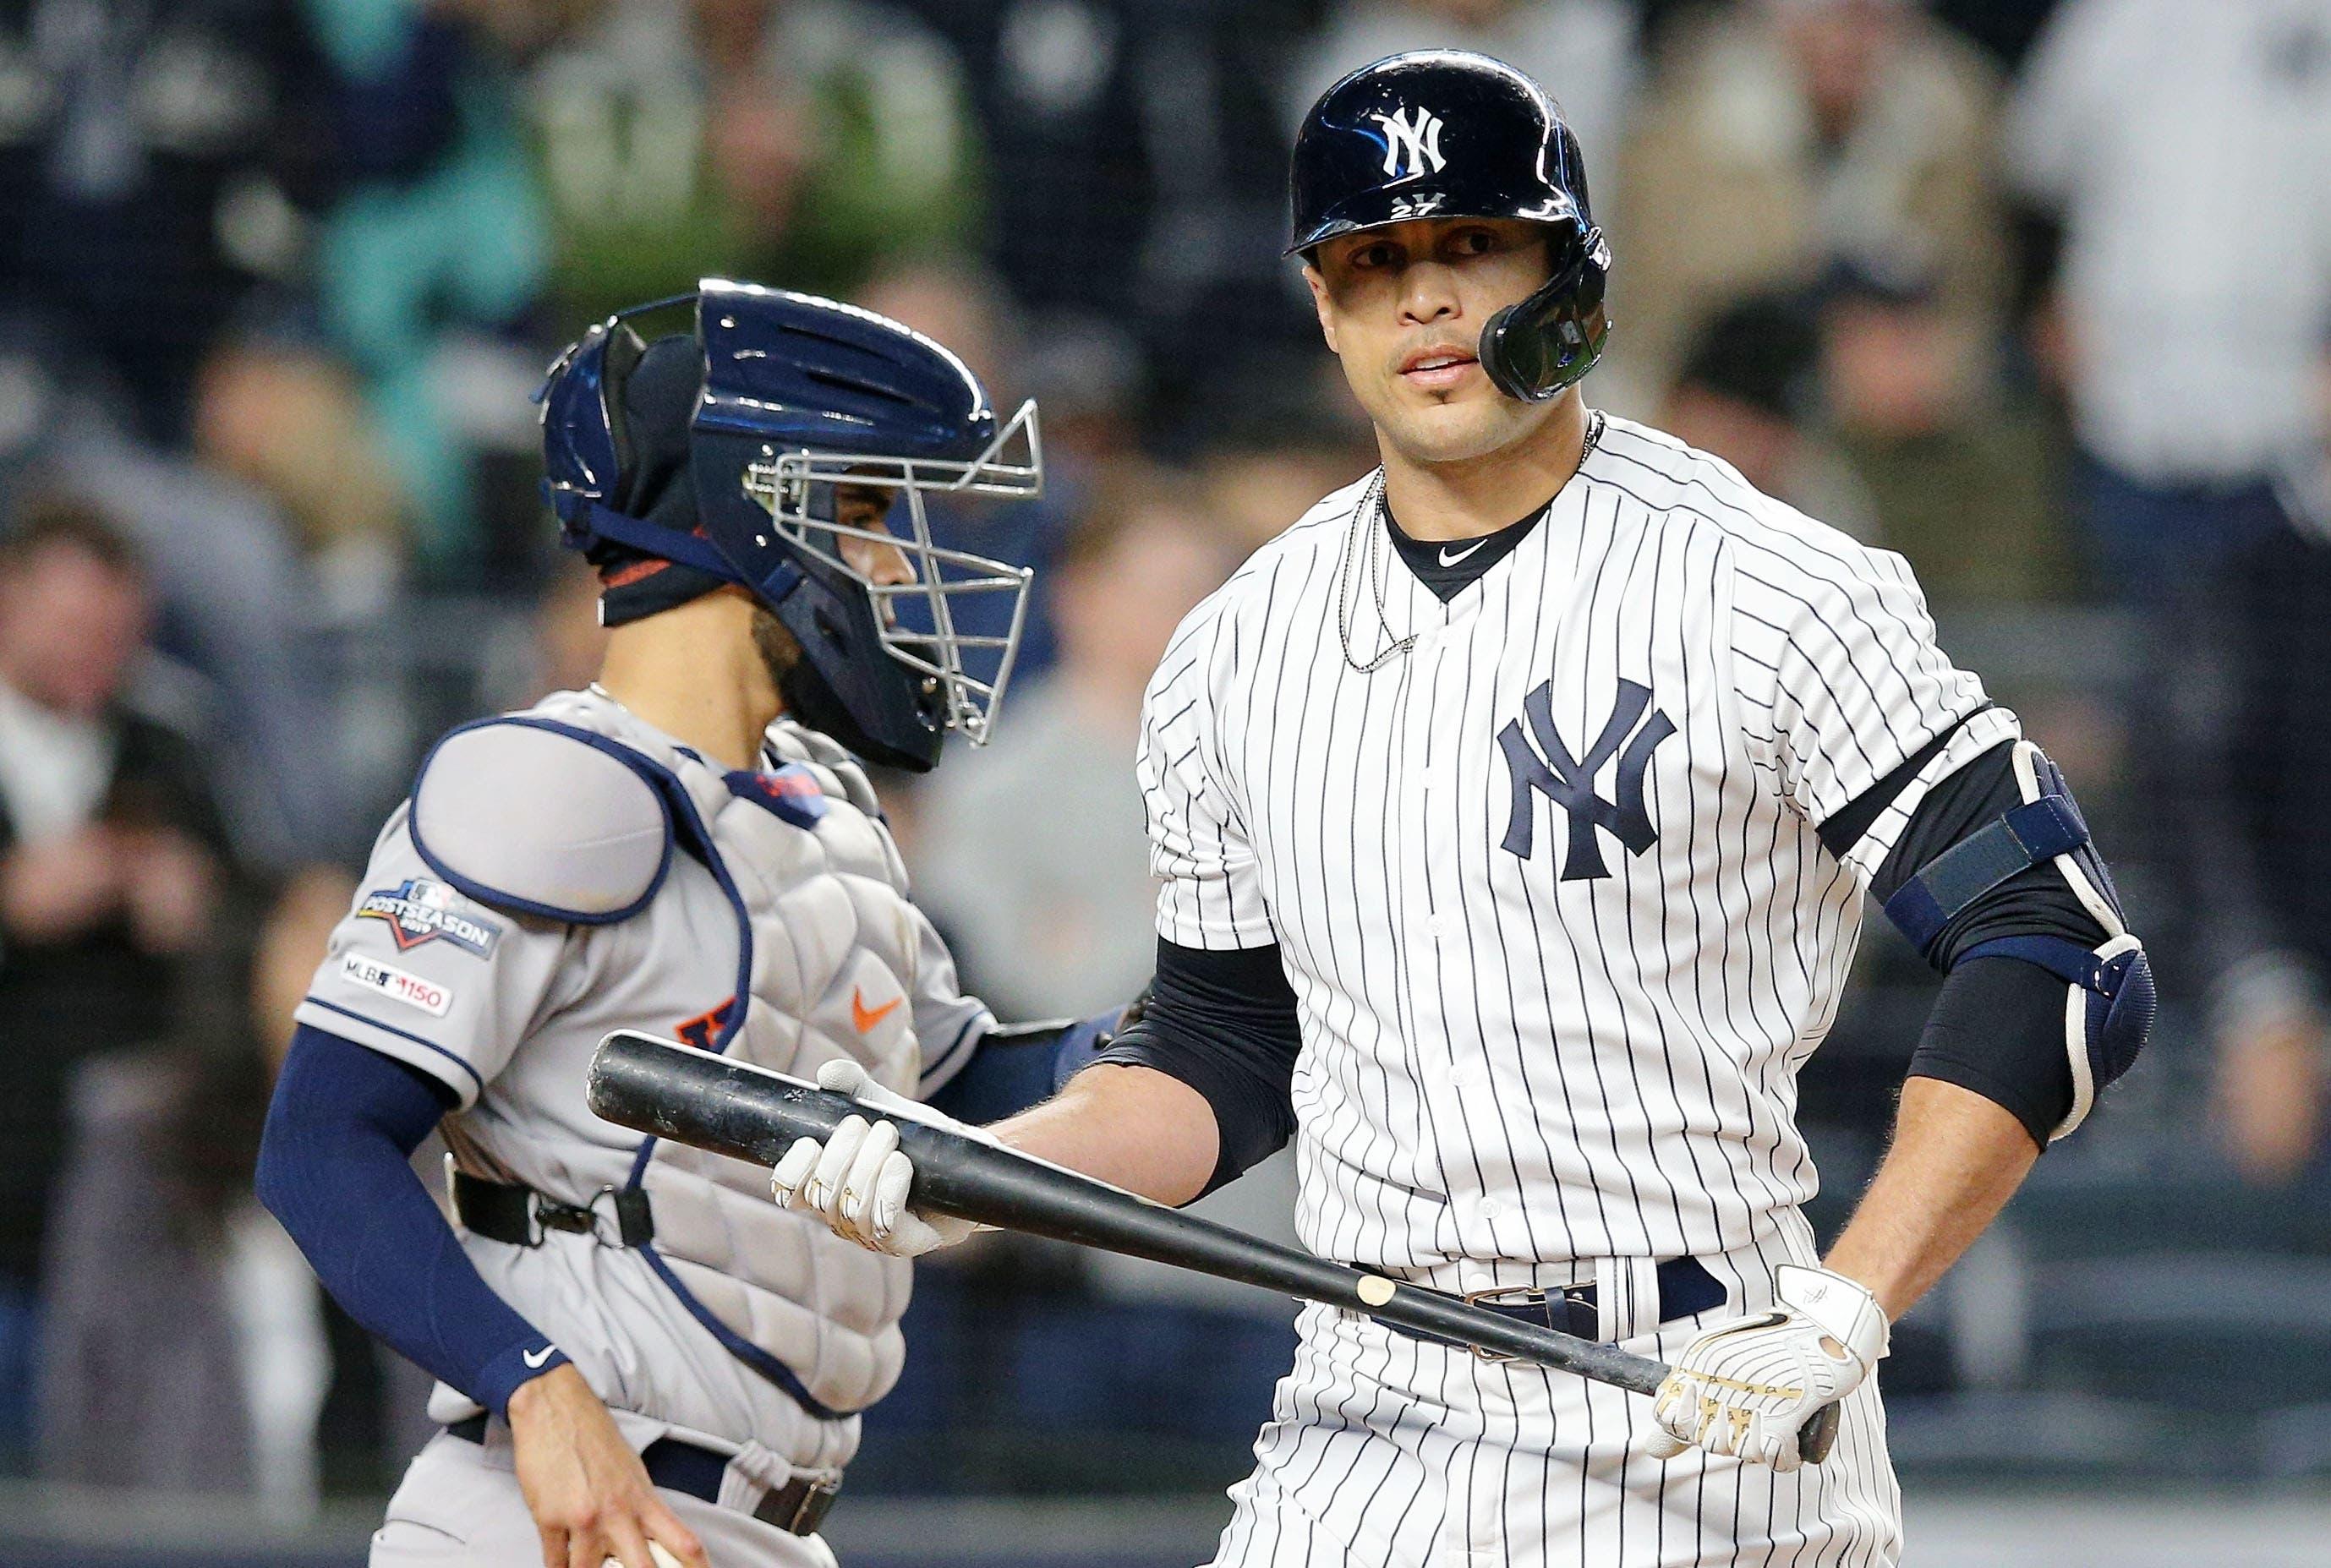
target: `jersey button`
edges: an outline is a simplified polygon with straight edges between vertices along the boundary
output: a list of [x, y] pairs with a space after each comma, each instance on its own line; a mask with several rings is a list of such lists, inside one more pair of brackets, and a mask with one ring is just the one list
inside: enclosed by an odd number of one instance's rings
[[1485, 1220], [1494, 1220], [1501, 1214], [1504, 1207], [1500, 1200], [1493, 1196], [1482, 1198], [1479, 1205], [1479, 1212]]
[[1455, 935], [1456, 923], [1452, 917], [1445, 914], [1435, 914], [1428, 918], [1425, 924], [1428, 934], [1436, 942], [1446, 940]]

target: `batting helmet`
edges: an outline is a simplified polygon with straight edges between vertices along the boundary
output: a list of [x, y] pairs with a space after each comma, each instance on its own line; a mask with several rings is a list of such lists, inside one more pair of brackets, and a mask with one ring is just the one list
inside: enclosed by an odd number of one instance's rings
[[1482, 334], [1479, 357], [1494, 385], [1527, 402], [1550, 398], [1584, 375], [1600, 356], [1610, 328], [1603, 302], [1610, 256], [1606, 240], [1592, 220], [1583, 159], [1576, 139], [1548, 95], [1525, 73], [1491, 58], [1470, 52], [1437, 50], [1399, 53], [1356, 71], [1331, 86], [1311, 108], [1295, 140], [1291, 177], [1292, 233], [1287, 253], [1308, 252], [1329, 238], [1413, 220], [1457, 217], [1522, 219], [1550, 227], [1553, 276], [1529, 297], [1492, 315]]
[[[936, 546], [923, 500], [929, 492], [1031, 498], [1042, 490], [1042, 460], [1034, 403], [1000, 421], [978, 379], [947, 349], [893, 320], [836, 301], [749, 284], [706, 279], [696, 293], [629, 309], [595, 327], [555, 362], [540, 392], [547, 495], [567, 546], [600, 556], [614, 549], [678, 565], [747, 589], [772, 610], [803, 651], [784, 692], [791, 712], [871, 760], [920, 771], [936, 764], [947, 728], [985, 741], [1016, 654], [1031, 574], [1028, 568]], [[695, 361], [669, 432], [655, 432], [665, 444], [682, 439], [692, 504], [651, 518], [624, 508], [651, 433], [633, 428], [625, 383], [667, 366], [676, 350]], [[953, 611], [964, 594], [1013, 594], [1008, 634], [974, 637], [955, 631]], [[890, 534], [840, 523], [834, 492], [844, 484], [893, 492]], [[909, 584], [877, 583], [852, 564], [842, 545], [851, 537], [897, 546], [916, 573]], [[629, 322], [648, 311], [692, 304], [696, 330], [646, 345]]]

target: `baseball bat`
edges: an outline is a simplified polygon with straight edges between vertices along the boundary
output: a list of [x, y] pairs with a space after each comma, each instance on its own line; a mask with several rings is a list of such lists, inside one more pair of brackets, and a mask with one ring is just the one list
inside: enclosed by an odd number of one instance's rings
[[[1070, 1171], [903, 1117], [891, 1117], [916, 1172], [911, 1202], [916, 1209], [1178, 1267], [1359, 1313], [1498, 1354], [1526, 1360], [1647, 1395], [1656, 1392], [1670, 1369], [1660, 1361], [1499, 1315], [1447, 1294], [1374, 1275], [1198, 1218]], [[846, 1117], [872, 1115], [856, 1101], [795, 1079], [642, 1033], [622, 1030], [604, 1037], [589, 1069], [588, 1102], [595, 1114], [619, 1126], [771, 1167], [799, 1137], [824, 1140]], [[1840, 1407], [1833, 1403], [1810, 1416], [1800, 1431], [1801, 1452], [1811, 1464], [1825, 1458], [1836, 1435]]]

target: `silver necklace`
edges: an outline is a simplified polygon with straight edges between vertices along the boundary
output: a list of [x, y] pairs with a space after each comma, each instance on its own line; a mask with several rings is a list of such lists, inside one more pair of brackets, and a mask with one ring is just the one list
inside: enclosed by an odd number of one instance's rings
[[[1369, 660], [1363, 662], [1353, 648], [1353, 592], [1362, 565], [1362, 552], [1381, 628], [1389, 632], [1382, 560], [1382, 543], [1386, 528], [1379, 524], [1385, 479], [1384, 470], [1376, 468], [1361, 502], [1353, 513], [1339, 588], [1339, 632], [1346, 662], [1356, 673], [1370, 674], [1412, 648], [1417, 640], [1413, 632], [1393, 642]], [[1595, 451], [1604, 430], [1605, 415], [1598, 409], [1591, 412], [1582, 447], [1580, 462]]]
[[1339, 589], [1339, 632], [1346, 662], [1357, 674], [1370, 674], [1414, 646], [1414, 633], [1397, 640], [1364, 663], [1353, 647], [1354, 592], [1357, 576], [1365, 570], [1370, 583], [1380, 627], [1389, 633], [1380, 548], [1383, 528], [1377, 525], [1384, 481], [1384, 470], [1376, 469], [1360, 505], [1354, 510]]

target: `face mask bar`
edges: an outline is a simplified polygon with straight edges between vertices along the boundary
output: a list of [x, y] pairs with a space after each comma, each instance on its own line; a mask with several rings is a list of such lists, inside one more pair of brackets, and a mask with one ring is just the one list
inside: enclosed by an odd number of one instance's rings
[[[1035, 403], [1023, 404], [986, 450], [967, 462], [831, 451], [774, 451], [748, 467], [743, 486], [788, 537], [866, 591], [881, 612], [877, 618], [884, 653], [919, 675], [943, 696], [947, 723], [974, 745], [985, 745], [997, 716], [1022, 638], [1032, 572], [1028, 568], [934, 543], [925, 495], [983, 496], [1025, 499], [1042, 494], [1042, 465]], [[894, 497], [888, 529], [852, 527], [813, 513], [813, 505], [837, 486], [890, 490]], [[1001, 636], [958, 632], [955, 620], [963, 596], [1010, 594], [1008, 630]], [[878, 584], [852, 563], [843, 545], [852, 539], [903, 553], [913, 577], [909, 583]], [[978, 654], [977, 665], [994, 671], [983, 676], [966, 659], [966, 652]], [[900, 531], [898, 498], [904, 499], [907, 527]]]

